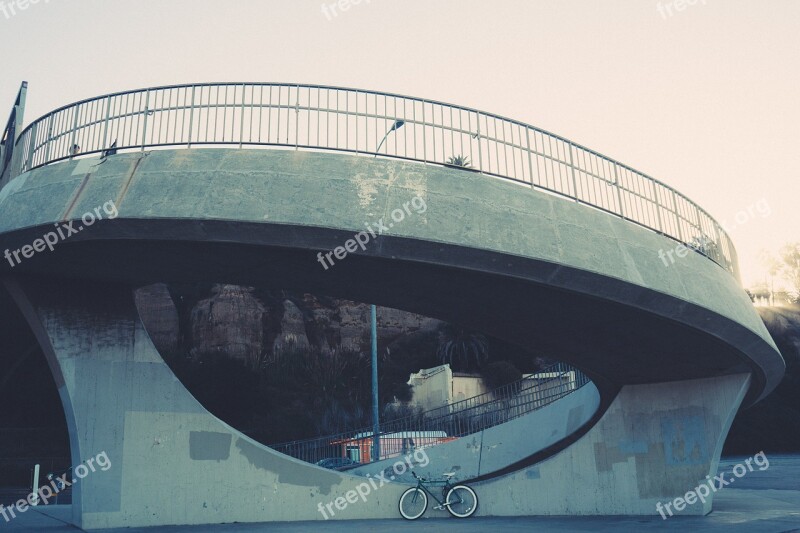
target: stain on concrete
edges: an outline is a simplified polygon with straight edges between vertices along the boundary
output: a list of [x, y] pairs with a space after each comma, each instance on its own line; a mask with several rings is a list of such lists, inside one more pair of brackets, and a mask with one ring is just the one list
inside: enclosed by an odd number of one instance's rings
[[569, 435], [575, 432], [582, 424], [585, 419], [583, 415], [584, 409], [583, 405], [579, 405], [570, 409], [567, 419], [567, 426], [565, 435]]
[[190, 450], [190, 458], [193, 460], [210, 460], [223, 461], [229, 459], [232, 438], [231, 434], [225, 433], [201, 431], [191, 431], [189, 436]]
[[666, 465], [676, 465], [699, 464], [709, 460], [708, 447], [706, 441], [706, 429], [702, 416], [665, 416], [661, 418], [661, 430], [663, 438], [665, 454]]
[[314, 487], [319, 489], [320, 494], [326, 495], [330, 494], [334, 485], [340, 484], [343, 480], [343, 475], [287, 460], [275, 452], [263, 448], [242, 438], [238, 438], [235, 444], [241, 455], [247, 459], [250, 464], [257, 468], [277, 475], [279, 483], [307, 487]]
[[619, 444], [619, 450], [627, 454], [644, 454], [648, 453], [648, 444], [644, 441], [635, 441], [630, 440], [626, 441], [621, 441]]
[[471, 440], [466, 442], [466, 448], [472, 450], [476, 452], [480, 451], [481, 445], [481, 444], [475, 436], [473, 436]]
[[594, 445], [594, 454], [598, 472], [612, 472], [613, 464], [618, 463], [626, 463], [631, 454], [621, 451], [617, 446], [606, 446], [606, 443], [602, 442], [596, 442]]

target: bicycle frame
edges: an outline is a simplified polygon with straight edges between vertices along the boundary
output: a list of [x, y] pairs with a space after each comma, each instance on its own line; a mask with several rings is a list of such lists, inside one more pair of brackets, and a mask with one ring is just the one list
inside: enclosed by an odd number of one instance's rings
[[[430, 481], [417, 478], [418, 482], [417, 485], [417, 489], [422, 489], [438, 503], [440, 509], [442, 509], [449, 505], [449, 504], [439, 499], [427, 486], [431, 485], [435, 486], [438, 485], [442, 486], [443, 499], [446, 499], [446, 493], [455, 486], [450, 484], [450, 479]], [[412, 502], [416, 500], [417, 493], [415, 493]]]

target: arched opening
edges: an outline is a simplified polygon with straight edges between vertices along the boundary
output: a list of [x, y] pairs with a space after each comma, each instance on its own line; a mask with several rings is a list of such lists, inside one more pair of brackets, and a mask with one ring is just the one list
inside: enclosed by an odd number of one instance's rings
[[[8, 505], [28, 496], [33, 485], [41, 486], [47, 483], [48, 474], [61, 475], [69, 470], [71, 464], [69, 435], [64, 411], [56, 384], [45, 357], [31, 329], [4, 288], [0, 287], [0, 316], [5, 334], [1, 340], [3, 348], [0, 352], [0, 403], [3, 407], [3, 414], [0, 418], [0, 473], [0, 504]], [[49, 503], [71, 503], [71, 489], [67, 488]], [[38, 482], [33, 479], [34, 467], [37, 463], [40, 467]]]
[[[371, 425], [371, 367], [368, 304], [295, 290], [265, 289], [223, 284], [155, 284], [140, 288], [134, 293], [139, 314], [156, 347], [181, 382], [211, 413], [254, 439], [300, 459], [315, 463], [339, 454], [340, 449], [326, 441]], [[555, 382], [565, 394], [585, 383], [574, 369], [560, 376], [552, 375], [553, 360], [534, 348], [523, 348], [475, 330], [406, 311], [382, 307], [377, 312], [380, 414], [387, 431], [387, 449], [394, 441], [438, 444], [524, 415], [556, 399]], [[355, 457], [342, 447], [341, 455], [357, 462], [378, 460], [354, 445]], [[302, 450], [284, 443], [303, 441]]]

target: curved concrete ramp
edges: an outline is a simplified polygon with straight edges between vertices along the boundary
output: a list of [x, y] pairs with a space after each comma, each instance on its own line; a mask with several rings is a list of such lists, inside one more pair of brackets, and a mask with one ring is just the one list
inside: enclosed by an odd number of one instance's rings
[[[554, 447], [567, 439], [592, 421], [600, 407], [600, 393], [591, 382], [539, 409], [515, 419], [451, 441], [424, 449], [429, 464], [415, 467], [416, 474], [431, 478], [439, 478], [443, 472], [456, 472], [459, 479], [464, 480], [498, 476], [507, 471], [519, 469], [521, 464], [526, 462], [530, 464], [547, 455], [551, 455], [557, 451]], [[382, 470], [388, 475], [394, 475], [399, 482], [415, 483], [410, 472], [403, 472], [399, 466], [393, 471], [393, 467], [402, 456], [379, 461], [347, 471], [348, 474], [364, 476], [372, 475]]]
[[[600, 388], [612, 394], [625, 384], [658, 382], [748, 372], [754, 376], [745, 401], [752, 403], [776, 387], [786, 366], [747, 296], [729, 273], [695, 252], [668, 267], [658, 258], [658, 250], [675, 248], [674, 241], [602, 211], [518, 185], [466, 171], [355, 156], [269, 150], [206, 149], [202, 150], [164, 150], [53, 164], [19, 176], [0, 191], [0, 245], [19, 250], [63, 220], [76, 220], [109, 201], [115, 201], [120, 215], [63, 240], [54, 253], [38, 253], [13, 267], [1, 261], [5, 274], [35, 273], [140, 284], [164, 281], [216, 281], [296, 288], [385, 305], [471, 326], [518, 344], [539, 346], [586, 372]], [[364, 247], [325, 269], [318, 260], [320, 251], [333, 250], [380, 221], [387, 227]], [[424, 200], [425, 212], [411, 212], [395, 225], [390, 216], [415, 198]]]

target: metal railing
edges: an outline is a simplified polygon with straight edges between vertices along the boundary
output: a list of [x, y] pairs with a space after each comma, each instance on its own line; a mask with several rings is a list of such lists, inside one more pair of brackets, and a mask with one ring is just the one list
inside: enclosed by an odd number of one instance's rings
[[454, 440], [515, 419], [541, 408], [581, 388], [590, 381], [582, 372], [564, 363], [557, 363], [540, 372], [481, 395], [406, 417], [380, 423], [380, 459], [373, 456], [373, 431], [372, 426], [315, 438], [268, 445], [272, 449], [310, 463], [315, 463], [324, 459], [348, 457], [359, 463], [367, 463], [398, 456], [413, 450], [426, 448]]
[[232, 145], [240, 148], [265, 146], [346, 152], [371, 156], [379, 155], [424, 163], [465, 167], [487, 175], [508, 179], [606, 211], [688, 245], [738, 277], [736, 251], [724, 230], [708, 213], [676, 190], [634, 169], [562, 137], [524, 123], [474, 109], [418, 98], [363, 90], [315, 85], [264, 83], [217, 83], [168, 86], [122, 92], [88, 99], [56, 109], [29, 125], [17, 138], [11, 176], [51, 163], [84, 155], [179, 146], [183, 147]]

